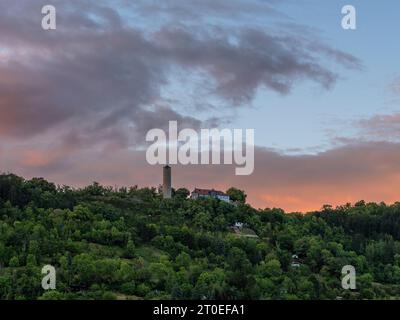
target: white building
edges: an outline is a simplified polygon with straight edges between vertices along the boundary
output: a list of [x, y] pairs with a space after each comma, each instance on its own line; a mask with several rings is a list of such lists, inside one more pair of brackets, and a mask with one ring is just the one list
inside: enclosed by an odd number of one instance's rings
[[191, 199], [206, 198], [213, 198], [230, 203], [231, 202], [230, 199], [229, 195], [225, 194], [224, 192], [215, 190], [214, 189], [208, 190], [210, 189], [201, 189], [195, 188], [195, 189], [191, 194]]

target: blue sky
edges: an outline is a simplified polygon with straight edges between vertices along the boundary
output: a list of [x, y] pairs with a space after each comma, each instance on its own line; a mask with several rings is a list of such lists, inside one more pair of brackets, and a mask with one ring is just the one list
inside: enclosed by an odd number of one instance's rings
[[[279, 8], [288, 15], [297, 23], [313, 27], [319, 30], [322, 39], [334, 47], [350, 53], [362, 60], [363, 67], [361, 71], [345, 70], [341, 75], [342, 77], [330, 91], [313, 87], [306, 83], [297, 87], [290, 95], [284, 97], [268, 92], [261, 93], [253, 104], [258, 107], [253, 112], [246, 110], [239, 121], [249, 126], [254, 125], [257, 130], [258, 143], [278, 149], [304, 148], [303, 152], [316, 152], [331, 147], [331, 136], [351, 136], [358, 135], [353, 125], [354, 121], [382, 113], [386, 114], [398, 110], [398, 103], [392, 103], [395, 98], [388, 88], [398, 73], [398, 60], [400, 49], [400, 42], [396, 40], [395, 35], [400, 28], [400, 3], [394, 0], [384, 1], [307, 1], [283, 1]], [[341, 25], [341, 8], [348, 4], [354, 5], [357, 11], [357, 30], [342, 30]]]

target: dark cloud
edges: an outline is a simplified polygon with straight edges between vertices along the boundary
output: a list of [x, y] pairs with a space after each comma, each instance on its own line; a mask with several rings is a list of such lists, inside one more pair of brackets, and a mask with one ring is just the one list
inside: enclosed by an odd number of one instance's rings
[[[165, 51], [176, 63], [183, 64], [188, 68], [201, 68], [209, 72], [217, 83], [216, 93], [227, 99], [237, 103], [250, 101], [253, 97], [255, 90], [261, 86], [286, 95], [296, 82], [303, 79], [310, 79], [328, 88], [334, 84], [337, 75], [318, 63], [318, 59], [305, 47], [299, 47], [295, 38], [271, 36], [262, 31], [252, 29], [242, 30], [235, 35], [234, 44], [226, 34], [212, 35], [208, 34], [194, 35], [185, 30], [179, 29], [164, 29], [157, 33], [157, 38]], [[349, 59], [336, 59], [345, 64], [350, 64]]]
[[[163, 26], [151, 33], [144, 31], [143, 27], [132, 27], [113, 9], [104, 1], [96, 5], [83, 0], [71, 2], [52, 1], [58, 8], [58, 31], [46, 32], [40, 29], [40, 1], [3, 1], [0, 6], [0, 41], [8, 53], [6, 62], [0, 62], [0, 124], [2, 136], [31, 136], [67, 124], [75, 135], [87, 136], [109, 131], [123, 135], [121, 128], [136, 127], [135, 132], [143, 138], [145, 130], [155, 125], [163, 126], [169, 120], [182, 120], [197, 127], [199, 120], [182, 116], [170, 107], [164, 107], [158, 112], [149, 111], [162, 97], [161, 88], [166, 84], [173, 65], [189, 70], [205, 71], [215, 84], [214, 91], [210, 93], [221, 97], [230, 103], [247, 103], [252, 99], [257, 88], [262, 87], [285, 94], [299, 81], [306, 79], [314, 81], [327, 88], [334, 84], [337, 76], [333, 71], [326, 69], [306, 43], [302, 47], [294, 37], [271, 35], [261, 30], [243, 29], [230, 32], [226, 30], [211, 32], [196, 28]], [[334, 55], [339, 64], [357, 64], [356, 58], [320, 44], [319, 54]], [[237, 9], [244, 2], [234, 1], [228, 5], [224, 2], [212, 3], [214, 12], [224, 12]], [[159, 7], [167, 6], [172, 12], [181, 6], [183, 10], [190, 10], [187, 4], [170, 2]], [[195, 2], [189, 7], [200, 6], [204, 9], [209, 8], [206, 2]], [[254, 0], [248, 9], [266, 5]]]

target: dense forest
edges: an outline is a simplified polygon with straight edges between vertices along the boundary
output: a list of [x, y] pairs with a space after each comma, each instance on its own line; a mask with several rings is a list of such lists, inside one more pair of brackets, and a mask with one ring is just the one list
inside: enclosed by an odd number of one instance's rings
[[[172, 199], [163, 199], [156, 188], [116, 188], [104, 187], [96, 183], [81, 189], [57, 186], [40, 178], [29, 180], [10, 174], [2, 174], [0, 178], [0, 299], [393, 299], [400, 298], [400, 203], [391, 205], [360, 202], [333, 208], [327, 204], [319, 211], [306, 214], [293, 213], [287, 214], [281, 209], [255, 209], [245, 203], [245, 193], [232, 187], [228, 192], [235, 202], [228, 203], [213, 199], [188, 199], [188, 189], [177, 189]], [[53, 265], [57, 272], [57, 289], [46, 291], [41, 287], [43, 265]], [[354, 265], [357, 273], [356, 290], [343, 290], [341, 284], [343, 265]], [[232, 227], [239, 222], [244, 224], [242, 228]]]

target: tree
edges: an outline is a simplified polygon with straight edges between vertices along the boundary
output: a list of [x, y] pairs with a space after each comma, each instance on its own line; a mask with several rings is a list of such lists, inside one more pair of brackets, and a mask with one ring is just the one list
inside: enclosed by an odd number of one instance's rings
[[230, 187], [226, 192], [227, 195], [229, 195], [230, 199], [235, 202], [244, 203], [242, 204], [246, 203], [246, 200], [247, 196], [244, 191], [241, 190], [233, 187]]
[[44, 294], [37, 299], [41, 300], [66, 300], [66, 297], [64, 293], [59, 292], [55, 290], [50, 290], [52, 291], [48, 291], [44, 293], [42, 293]]
[[188, 189], [184, 188], [181, 188], [177, 189], [174, 193], [174, 197], [180, 199], [185, 199], [190, 195], [190, 191]]
[[184, 252], [182, 252], [176, 257], [175, 261], [177, 266], [180, 268], [182, 267], [187, 268], [189, 267], [191, 262], [191, 258], [190, 255]]
[[259, 270], [260, 274], [264, 277], [273, 278], [279, 277], [282, 273], [281, 265], [279, 261], [280, 260], [274, 259], [264, 262], [262, 262], [259, 268]]
[[133, 241], [131, 240], [129, 240], [126, 246], [126, 257], [129, 258], [133, 258], [135, 255], [135, 246]]
[[219, 268], [216, 268], [215, 270], [203, 272], [198, 279], [194, 290], [195, 294], [195, 298], [200, 299], [222, 299], [225, 297], [226, 285], [225, 271]]
[[14, 268], [19, 266], [19, 260], [17, 256], [15, 256], [11, 258], [9, 262], [9, 266], [11, 267], [15, 267]]
[[150, 282], [154, 289], [163, 290], [165, 289], [166, 282], [168, 279], [170, 275], [171, 271], [168, 266], [162, 263], [151, 263], [149, 266], [150, 278]]

